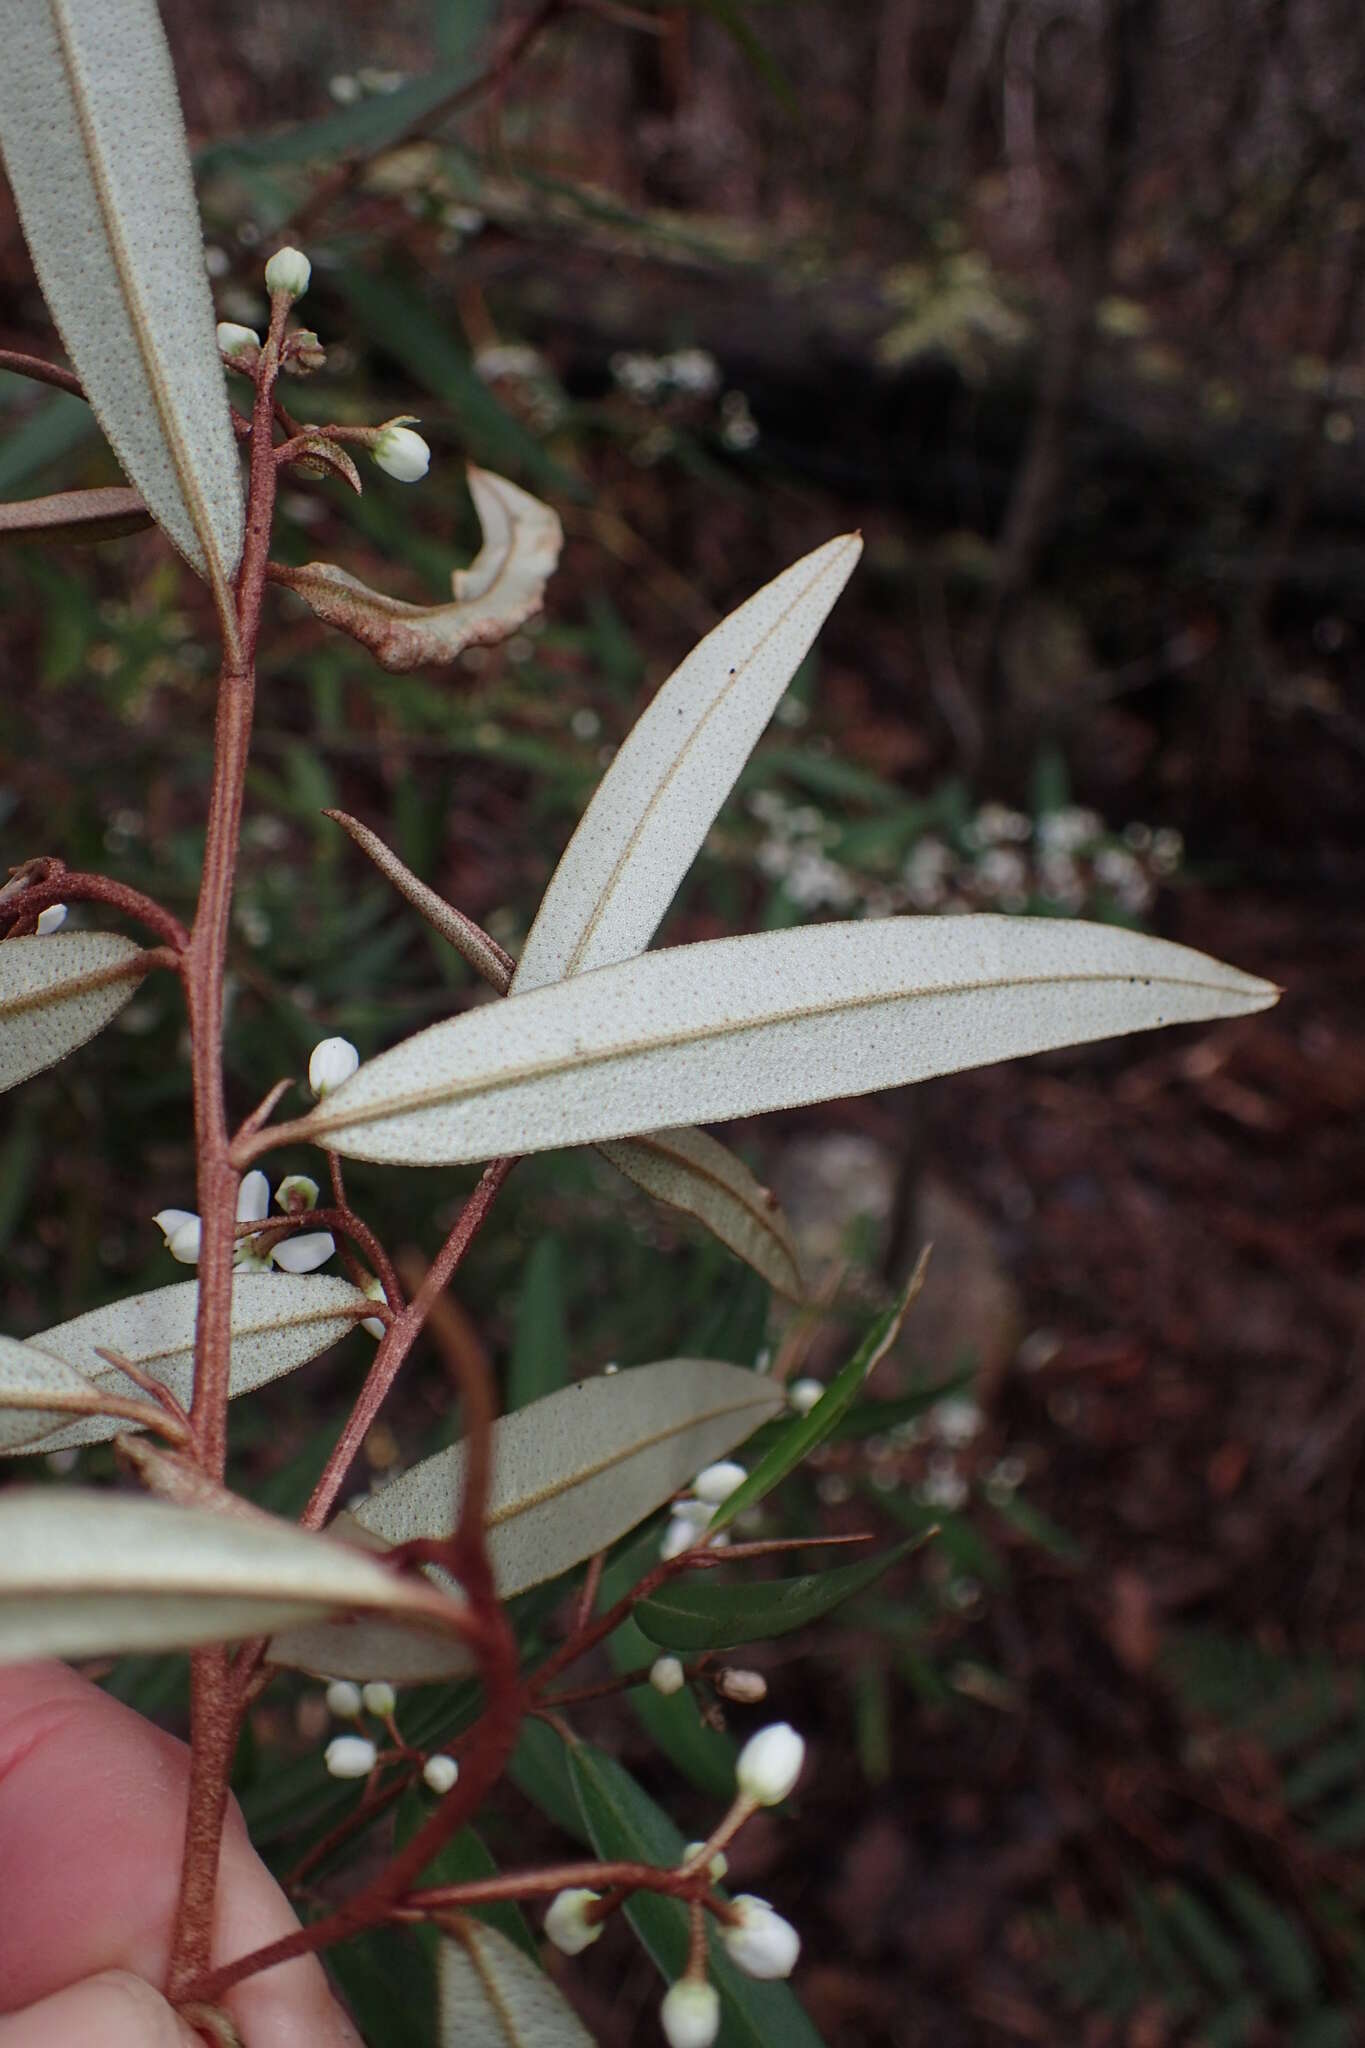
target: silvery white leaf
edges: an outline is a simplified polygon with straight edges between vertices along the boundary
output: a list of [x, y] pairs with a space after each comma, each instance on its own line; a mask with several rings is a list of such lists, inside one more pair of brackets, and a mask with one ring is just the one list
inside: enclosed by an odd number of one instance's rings
[[[9, 1337], [0, 1337], [0, 1452], [11, 1452], [51, 1433], [56, 1415], [72, 1407], [83, 1413], [88, 1402], [98, 1394], [92, 1383], [65, 1361], [34, 1346]], [[130, 1397], [137, 1398], [137, 1391], [125, 1378], [123, 1385]]]
[[95, 1035], [131, 998], [144, 970], [138, 965], [143, 949], [124, 935], [100, 932], [59, 932], [48, 935], [12, 938], [0, 945], [0, 1090], [7, 1089], [50, 1066]]
[[125, 471], [175, 545], [214, 586], [222, 607], [241, 552], [244, 525], [241, 476], [219, 353], [183, 123], [170, 58], [154, 0], [0, 0], [0, 145], [40, 284], [85, 392]]
[[459, 1934], [442, 1938], [438, 1954], [438, 2032], [440, 2048], [593, 2048], [593, 2039], [547, 1974], [505, 1936], [482, 1921], [471, 1917], [464, 1919]]
[[[233, 1275], [231, 1393], [235, 1396], [272, 1381], [313, 1358], [342, 1338], [373, 1305], [347, 1281], [333, 1275], [240, 1272]], [[40, 1358], [46, 1353], [96, 1385], [123, 1396], [137, 1396], [132, 1381], [97, 1355], [97, 1347], [115, 1351], [164, 1382], [186, 1409], [192, 1400], [194, 1330], [198, 1282], [186, 1281], [125, 1299], [36, 1334], [30, 1346]], [[95, 1416], [10, 1448], [40, 1453], [105, 1439], [129, 1424]]]
[[547, 888], [513, 980], [517, 994], [643, 952], [682, 881], [729, 790], [857, 561], [863, 544], [857, 534], [837, 537], [790, 567], [720, 623], [665, 682], [612, 761]]
[[291, 1130], [352, 1157], [408, 1164], [454, 1163], [610, 1139], [697, 1121], [708, 1122], [880, 1089], [1017, 1056], [1162, 1025], [1246, 1014], [1275, 1001], [1275, 987], [1183, 947], [1107, 925], [981, 915], [840, 923], [710, 942], [648, 954], [437, 1023], [370, 1062]]
[[81, 1489], [20, 1487], [0, 1493], [0, 1662], [47, 1656], [67, 1657], [180, 1648], [261, 1633], [336, 1610], [377, 1611], [428, 1631], [440, 1627], [441, 1597], [419, 1583], [401, 1581], [366, 1553], [259, 1513], [225, 1514], [131, 1496]]
[[[698, 1470], [733, 1448], [784, 1407], [784, 1392], [771, 1380], [720, 1361], [674, 1359], [578, 1382], [497, 1421], [493, 1431], [493, 1473], [487, 1525], [489, 1554], [501, 1597], [507, 1598], [555, 1576], [616, 1541], [689, 1482]], [[378, 1624], [360, 1623], [296, 1631], [271, 1643], [270, 1659], [331, 1677], [380, 1678], [412, 1682], [469, 1668], [460, 1645], [396, 1639]], [[338, 1538], [387, 1544], [449, 1536], [457, 1520], [465, 1452], [459, 1444], [420, 1463], [331, 1525]]]

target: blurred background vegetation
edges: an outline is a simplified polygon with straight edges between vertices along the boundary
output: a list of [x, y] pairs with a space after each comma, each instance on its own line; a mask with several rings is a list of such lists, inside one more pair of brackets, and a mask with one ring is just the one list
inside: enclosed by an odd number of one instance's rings
[[[823, 1373], [925, 1238], [937, 1245], [930, 1289], [879, 1391], [897, 1405], [788, 1490], [786, 1527], [944, 1533], [836, 1618], [758, 1654], [778, 1709], [812, 1735], [818, 1765], [793, 1813], [745, 1832], [733, 1876], [774, 1896], [806, 1938], [802, 1993], [830, 2045], [1350, 2043], [1365, 2024], [1365, 1623], [1361, 936], [1365, 429], [1365, 29], [1349, 0], [566, 0], [357, 0], [340, 7], [166, 0], [222, 317], [263, 325], [262, 258], [284, 238], [308, 249], [327, 370], [287, 394], [302, 417], [419, 416], [437, 457], [424, 485], [288, 483], [276, 553], [334, 560], [396, 595], [437, 596], [477, 542], [461, 469], [468, 455], [547, 497], [568, 535], [542, 620], [445, 671], [393, 678], [287, 598], [271, 600], [232, 960], [229, 1080], [240, 1112], [333, 1031], [368, 1052], [476, 997], [470, 974], [395, 898], [321, 809], [344, 806], [515, 953], [571, 826], [639, 707], [701, 632], [803, 549], [856, 524], [866, 559], [726, 808], [664, 930], [674, 942], [805, 919], [978, 907], [1135, 920], [1286, 984], [1280, 1012], [1216, 1031], [1091, 1050], [770, 1120], [731, 1135], [780, 1192], [815, 1263], [841, 1280], [805, 1364]], [[197, 885], [211, 726], [212, 632], [204, 594], [153, 535], [101, 547], [0, 555], [0, 813], [7, 863], [46, 851], [118, 874], [188, 914]], [[466, 1341], [493, 1360], [513, 1405], [573, 1375], [691, 1350], [751, 1363], [783, 1330], [761, 1287], [721, 1251], [577, 1153], [523, 1163], [460, 1280]], [[0, 1115], [0, 1245], [8, 1328], [18, 1333], [175, 1276], [150, 1214], [191, 1200], [188, 1075], [175, 990], [158, 982], [93, 1046], [7, 1100]], [[360, 1336], [236, 1416], [238, 1471], [269, 1506], [300, 1502], [368, 1356]], [[283, 1869], [351, 1797], [321, 1774], [316, 1692], [272, 1692], [241, 1762], [242, 1795]], [[678, 1703], [635, 1694], [599, 1725], [685, 1829], [704, 1820], [728, 1740]], [[116, 478], [80, 402], [0, 377], [0, 494]], [[351, 1195], [392, 1244], [436, 1245], [471, 1177], [354, 1169]], [[566, 1980], [604, 2043], [647, 2037], [653, 1978], [618, 1928]], [[366, 1448], [371, 1480], [450, 1438], [440, 1361], [422, 1354]], [[56, 351], [7, 197], [0, 195], [0, 343]], [[553, 1771], [529, 1757], [487, 1838], [555, 1850]], [[176, 1721], [181, 1667], [142, 1659], [109, 1682]], [[375, 1952], [347, 1985], [388, 2015], [375, 2044], [406, 2040]]]

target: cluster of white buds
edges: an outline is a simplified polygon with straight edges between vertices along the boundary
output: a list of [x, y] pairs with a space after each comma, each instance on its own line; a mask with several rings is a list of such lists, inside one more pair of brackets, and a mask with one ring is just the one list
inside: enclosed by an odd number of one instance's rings
[[[661, 1559], [670, 1561], [696, 1546], [703, 1538], [718, 1508], [747, 1478], [745, 1468], [734, 1461], [724, 1460], [708, 1466], [699, 1472], [693, 1484], [691, 1496], [675, 1502], [660, 1545]], [[721, 1531], [709, 1540], [711, 1547], [721, 1548], [729, 1545], [729, 1532]]]
[[[343, 1679], [330, 1682], [325, 1695], [327, 1708], [334, 1718], [357, 1722], [364, 1713], [389, 1723], [396, 1707], [396, 1689], [387, 1681], [370, 1681], [361, 1686]], [[375, 1767], [379, 1756], [376, 1743], [365, 1735], [350, 1734], [333, 1737], [323, 1754], [328, 1774], [342, 1779], [367, 1777]], [[448, 1791], [459, 1773], [453, 1758], [432, 1757], [424, 1773], [432, 1790]], [[434, 1777], [426, 1774], [434, 1768]]]
[[587, 1909], [598, 1902], [600, 1895], [592, 1889], [578, 1887], [562, 1890], [556, 1894], [547, 1910], [544, 1923], [545, 1935], [564, 1954], [572, 1956], [580, 1953], [599, 1938], [603, 1930], [602, 1922], [588, 1919]]
[[357, 1049], [350, 1041], [338, 1036], [322, 1040], [314, 1047], [309, 1060], [308, 1076], [310, 1088], [317, 1098], [321, 1099], [339, 1087], [357, 1071], [360, 1061]]
[[[335, 1242], [329, 1231], [294, 1234], [279, 1241], [266, 1252], [256, 1251], [254, 1236], [238, 1239], [233, 1262], [238, 1269], [264, 1271], [274, 1266], [294, 1275], [314, 1271], [335, 1253]], [[202, 1236], [201, 1218], [195, 1213], [167, 1207], [153, 1218], [163, 1234], [167, 1249], [178, 1262], [193, 1266], [199, 1262]], [[236, 1210], [237, 1223], [265, 1224], [271, 1200], [267, 1176], [255, 1169], [241, 1181]], [[318, 1186], [305, 1176], [295, 1175], [282, 1182], [275, 1199], [286, 1215], [298, 1215], [315, 1205]]]

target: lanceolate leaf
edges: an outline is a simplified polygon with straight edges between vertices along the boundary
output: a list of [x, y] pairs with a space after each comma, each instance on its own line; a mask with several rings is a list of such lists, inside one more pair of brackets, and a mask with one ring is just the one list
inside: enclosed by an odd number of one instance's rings
[[50, 1066], [101, 1030], [132, 996], [142, 973], [142, 948], [120, 934], [93, 932], [59, 933], [10, 939], [0, 946], [0, 1090], [9, 1088]]
[[[27, 1346], [40, 1366], [47, 1357], [97, 1386], [126, 1397], [138, 1393], [131, 1380], [98, 1355], [100, 1349], [112, 1350], [163, 1381], [185, 1408], [191, 1403], [197, 1282], [187, 1281], [119, 1301], [39, 1333]], [[252, 1390], [304, 1364], [344, 1336], [372, 1306], [348, 1281], [334, 1275], [239, 1272], [233, 1279], [231, 1389], [233, 1396]], [[130, 1425], [98, 1417], [74, 1423], [20, 1444], [0, 1442], [0, 1448], [43, 1452], [107, 1438]]]
[[717, 1531], [733, 1521], [736, 1516], [761, 1501], [832, 1433], [857, 1396], [870, 1373], [895, 1342], [908, 1311], [922, 1289], [929, 1259], [928, 1249], [922, 1253], [908, 1282], [890, 1306], [877, 1317], [855, 1352], [809, 1412], [792, 1420], [790, 1425], [716, 1511], [712, 1524]]
[[545, 584], [557, 564], [563, 533], [555, 512], [505, 479], [470, 465], [469, 484], [484, 535], [481, 551], [469, 568], [452, 574], [453, 602], [424, 606], [388, 598], [330, 563], [311, 563], [297, 569], [274, 565], [271, 577], [302, 596], [318, 617], [358, 638], [386, 671], [405, 672], [429, 663], [449, 663], [467, 646], [489, 644], [504, 639], [542, 606]]
[[476, 1919], [463, 1919], [458, 1934], [442, 1941], [438, 1967], [438, 2036], [442, 2048], [593, 2048], [592, 2037], [548, 1976], [504, 1935]]
[[370, 1062], [291, 1131], [354, 1157], [401, 1163], [448, 1163], [542, 1150], [851, 1095], [1107, 1035], [1258, 1010], [1277, 999], [1274, 987], [1186, 948], [1113, 927], [979, 915], [842, 923], [729, 939], [648, 954], [436, 1024]]
[[[734, 1448], [783, 1405], [783, 1389], [752, 1372], [716, 1361], [675, 1359], [577, 1383], [501, 1419], [493, 1430], [493, 1475], [487, 1523], [488, 1548], [500, 1594], [505, 1598], [552, 1578], [616, 1541], [655, 1510], [708, 1463]], [[448, 1536], [455, 1525], [463, 1480], [463, 1445], [425, 1460], [332, 1525], [336, 1535], [389, 1543]], [[271, 1643], [270, 1660], [336, 1676], [415, 1680], [469, 1667], [463, 1658], [452, 1664], [447, 1645], [384, 1642], [370, 1628], [304, 1630]]]
[[712, 1574], [675, 1581], [637, 1605], [633, 1617], [644, 1635], [665, 1648], [690, 1652], [717, 1650], [783, 1635], [815, 1623], [845, 1601], [863, 1591], [926, 1537], [908, 1539], [887, 1552], [852, 1565], [800, 1576], [739, 1583], [717, 1583]]
[[[803, 1285], [793, 1239], [775, 1198], [728, 1148], [709, 1135], [685, 1128], [670, 1132], [655, 1132], [600, 1148], [615, 1167], [652, 1196], [696, 1218], [784, 1295], [802, 1299]], [[451, 943], [501, 994], [508, 991], [514, 964], [474, 925], [417, 878], [376, 835], [344, 812], [330, 811], [332, 816], [431, 926]]]
[[712, 630], [660, 690], [611, 763], [549, 884], [513, 980], [518, 993], [638, 954], [647, 946], [730, 788], [858, 559], [862, 540], [849, 534], [829, 542], [781, 574]]
[[154, 0], [0, 0], [0, 144], [42, 289], [93, 408], [130, 480], [175, 544], [216, 589], [222, 611], [241, 551], [243, 528], [241, 477], [219, 354], [183, 126], [170, 59]]
[[48, 543], [58, 540], [90, 542], [115, 538], [144, 529], [153, 523], [140, 494], [126, 487], [101, 487], [71, 491], [0, 504], [0, 538], [16, 541], [37, 540]]
[[229, 1515], [147, 1499], [76, 1489], [18, 1488], [0, 1494], [0, 1661], [172, 1649], [252, 1635], [339, 1609], [377, 1612], [427, 1630], [450, 1627], [459, 1607], [417, 1581], [402, 1581], [369, 1555], [261, 1514]]

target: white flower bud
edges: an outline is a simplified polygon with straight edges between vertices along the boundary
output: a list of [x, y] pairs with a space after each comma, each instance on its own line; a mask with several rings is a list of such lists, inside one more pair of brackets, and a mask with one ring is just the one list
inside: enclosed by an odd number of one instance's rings
[[660, 1695], [667, 1696], [675, 1694], [682, 1689], [685, 1683], [684, 1667], [676, 1656], [665, 1655], [655, 1659], [649, 1673], [649, 1683]]
[[748, 1705], [757, 1704], [766, 1698], [768, 1690], [767, 1680], [758, 1672], [750, 1669], [726, 1667], [717, 1672], [714, 1677], [715, 1690], [723, 1697], [733, 1702]]
[[354, 1719], [360, 1714], [362, 1703], [360, 1688], [350, 1680], [336, 1680], [329, 1684], [326, 1691], [326, 1703], [329, 1711], [335, 1718]]
[[339, 1087], [356, 1072], [360, 1063], [358, 1051], [353, 1044], [339, 1036], [325, 1039], [315, 1046], [310, 1056], [308, 1075], [310, 1087], [319, 1100]]
[[309, 259], [298, 249], [287, 246], [275, 252], [265, 265], [265, 283], [270, 294], [286, 293], [294, 300], [307, 292], [311, 277], [311, 265]]
[[65, 921], [68, 913], [67, 906], [63, 903], [54, 903], [40, 912], [36, 921], [36, 935], [46, 936], [60, 928]]
[[709, 1502], [692, 1498], [685, 1498], [675, 1502], [672, 1509], [673, 1518], [684, 1522], [700, 1534], [715, 1517], [715, 1505]]
[[751, 1895], [739, 1895], [732, 1903], [741, 1916], [737, 1924], [721, 1927], [721, 1939], [732, 1961], [749, 1976], [761, 1979], [777, 1979], [789, 1976], [800, 1954], [800, 1938], [795, 1928], [761, 1899]]
[[373, 1742], [360, 1736], [346, 1735], [336, 1737], [328, 1744], [325, 1753], [325, 1765], [329, 1774], [340, 1779], [366, 1778], [375, 1766], [378, 1752]]
[[775, 1805], [785, 1800], [797, 1782], [804, 1762], [805, 1741], [789, 1723], [770, 1724], [755, 1733], [742, 1748], [735, 1768], [739, 1792], [761, 1805]]
[[391, 423], [386, 425], [377, 441], [372, 446], [371, 453], [378, 466], [396, 480], [405, 483], [416, 482], [426, 475], [430, 465], [430, 450], [423, 438], [403, 424]]
[[201, 1234], [200, 1220], [196, 1213], [169, 1208], [158, 1212], [153, 1219], [163, 1233], [166, 1248], [179, 1263], [196, 1264], [199, 1258]]
[[232, 358], [245, 358], [254, 356], [260, 349], [260, 337], [254, 330], [233, 322], [219, 322], [216, 329], [217, 343], [221, 353]]
[[675, 1516], [667, 1525], [660, 1546], [660, 1557], [663, 1562], [671, 1561], [692, 1548], [697, 1540], [697, 1532], [689, 1521]]
[[681, 1979], [670, 1988], [661, 2005], [660, 2018], [664, 2034], [670, 2048], [711, 2048], [718, 2035], [720, 2022], [720, 1996], [709, 1982]]
[[586, 1916], [586, 1908], [597, 1901], [600, 1895], [588, 1888], [571, 1888], [559, 1891], [553, 1898], [545, 1916], [544, 1929], [547, 1938], [563, 1953], [571, 1956], [580, 1953], [599, 1938], [603, 1930], [602, 1922], [590, 1922]]
[[711, 1464], [698, 1474], [693, 1484], [693, 1491], [700, 1501], [715, 1506], [721, 1504], [743, 1483], [747, 1476], [745, 1468], [734, 1461], [726, 1460]]
[[319, 1184], [309, 1176], [301, 1174], [292, 1174], [283, 1179], [275, 1193], [275, 1203], [284, 1213], [292, 1215], [301, 1214], [315, 1207], [320, 1193]]
[[427, 1787], [438, 1796], [443, 1796], [452, 1789], [459, 1776], [459, 1766], [454, 1758], [442, 1753], [431, 1755], [425, 1762], [422, 1775]]
[[790, 1406], [800, 1415], [807, 1415], [822, 1397], [825, 1391], [824, 1384], [813, 1378], [802, 1378], [792, 1384], [788, 1392]]
[[[723, 1850], [718, 1850], [710, 1859], [706, 1869], [714, 1882], [720, 1882], [724, 1877], [728, 1869], [728, 1858]], [[697, 1840], [687, 1845], [681, 1860], [683, 1864], [689, 1863], [701, 1852], [705, 1844]]]
[[380, 1718], [392, 1715], [396, 1704], [396, 1694], [392, 1685], [384, 1681], [373, 1681], [365, 1684], [362, 1689], [362, 1699], [366, 1711]]

